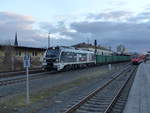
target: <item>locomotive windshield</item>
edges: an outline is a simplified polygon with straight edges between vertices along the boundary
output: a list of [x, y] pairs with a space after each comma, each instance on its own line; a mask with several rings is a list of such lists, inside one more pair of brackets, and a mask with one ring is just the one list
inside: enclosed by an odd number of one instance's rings
[[57, 49], [49, 49], [48, 51], [47, 49], [46, 56], [46, 57], [57, 58], [59, 55], [59, 50]]

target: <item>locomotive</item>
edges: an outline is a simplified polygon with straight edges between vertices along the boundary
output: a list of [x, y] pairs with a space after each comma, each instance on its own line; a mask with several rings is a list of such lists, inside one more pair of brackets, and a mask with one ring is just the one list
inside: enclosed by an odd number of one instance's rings
[[45, 53], [44, 52], [43, 64], [43, 68], [46, 70], [58, 70], [56, 71], [65, 70], [69, 70], [73, 68], [83, 67], [84, 66], [88, 66], [96, 64], [96, 60], [94, 52], [83, 50], [76, 49], [72, 47], [55, 47], [53, 48], [47, 49]]
[[133, 55], [131, 59], [131, 61], [133, 65], [137, 65], [144, 61], [144, 58], [146, 58], [142, 55]]

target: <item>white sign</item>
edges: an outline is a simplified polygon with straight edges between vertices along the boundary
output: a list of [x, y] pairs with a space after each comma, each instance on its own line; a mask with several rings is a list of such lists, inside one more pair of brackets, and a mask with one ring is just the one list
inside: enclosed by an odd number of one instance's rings
[[108, 64], [108, 68], [110, 72], [112, 68], [111, 64]]
[[24, 58], [24, 62], [23, 60], [24, 64], [24, 67], [30, 67], [30, 56], [29, 55], [25, 55]]

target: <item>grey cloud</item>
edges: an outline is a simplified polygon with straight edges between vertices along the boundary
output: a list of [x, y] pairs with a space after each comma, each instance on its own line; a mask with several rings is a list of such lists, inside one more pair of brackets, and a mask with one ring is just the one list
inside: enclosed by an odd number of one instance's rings
[[102, 44], [107, 45], [111, 45], [113, 46], [118, 44], [121, 43], [125, 45], [126, 45], [131, 48], [140, 49], [146, 47], [148, 47], [150, 42], [150, 37], [149, 39], [150, 33], [150, 28], [149, 24], [144, 24], [128, 23], [124, 23], [102, 22], [79, 22], [77, 23], [73, 23], [71, 24], [71, 28], [76, 30], [79, 33], [86, 33], [90, 32], [92, 35], [93, 40], [96, 39]]
[[[149, 49], [150, 37], [149, 39], [150, 33], [150, 24], [148, 23], [140, 23], [132, 22], [132, 23], [128, 21], [126, 22], [118, 22], [100, 21], [96, 20], [91, 22], [87, 21], [78, 22], [74, 22], [70, 24], [70, 28], [66, 28], [64, 24], [61, 25], [64, 27], [60, 27], [65, 31], [59, 30], [59, 26], [57, 26], [57, 32], [58, 32], [62, 35], [67, 36], [72, 38], [72, 41], [70, 41], [69, 45], [73, 43], [84, 42], [86, 42], [88, 38], [89, 40], [90, 38], [90, 42], [93, 43], [94, 39], [97, 39], [99, 43], [100, 44], [108, 46], [116, 47], [119, 44], [123, 44], [127, 46], [127, 48], [131, 48], [131, 50], [143, 50], [143, 48], [145, 48]], [[117, 18], [121, 17], [125, 15], [131, 14], [132, 13], [124, 12], [116, 12], [110, 14], [115, 14], [111, 17]], [[143, 17], [147, 15], [147, 13], [142, 13], [136, 18], [141, 18], [143, 14]], [[67, 30], [70, 29], [75, 31], [77, 32], [71, 32]], [[117, 16], [114, 15], [119, 15]]]
[[40, 22], [39, 24], [41, 29], [42, 29], [48, 32], [55, 33], [59, 33], [57, 32], [61, 33], [59, 32], [65, 32], [67, 29], [65, 23], [63, 21], [59, 21], [59, 23], [58, 21], [56, 25], [54, 25], [49, 22]]
[[12, 13], [4, 12], [0, 12], [0, 24], [1, 30], [7, 30], [5, 28], [6, 26], [8, 30], [19, 29], [28, 29], [32, 27], [31, 25], [34, 23], [34, 20], [30, 17], [19, 15]]
[[96, 19], [94, 20], [103, 19], [107, 19], [105, 20], [110, 19], [119, 19], [131, 16], [133, 14], [131, 12], [123, 11], [114, 11], [110, 12], [105, 12], [97, 14], [88, 14], [87, 19]]
[[[90, 22], [88, 21], [77, 22], [73, 22], [69, 25], [67, 25], [62, 21], [59, 22], [55, 25], [52, 24], [48, 22], [40, 22], [39, 25], [40, 29], [34, 29], [33, 26], [35, 22], [31, 17], [24, 16], [10, 13], [2, 12], [0, 12], [0, 39], [3, 40], [14, 39], [14, 35], [17, 30], [18, 34], [18, 39], [21, 44], [24, 45], [40, 47], [46, 47], [47, 45], [47, 36], [43, 36], [40, 34], [43, 34], [43, 30], [47, 32], [51, 32], [53, 34], [58, 33], [60, 36], [56, 39], [52, 38], [51, 40], [51, 44], [54, 45], [72, 45], [81, 42], [86, 42], [88, 38], [92, 44], [96, 38], [97, 39], [99, 44], [115, 47], [120, 44], [123, 44], [129, 48], [133, 49], [134, 50], [142, 50], [145, 48], [149, 49], [150, 37], [149, 39], [150, 33], [150, 24], [149, 22], [145, 23], [139, 23], [127, 21], [128, 22], [116, 22], [102, 21], [96, 20], [102, 16], [98, 15], [91, 16], [90, 18], [95, 18], [95, 21]], [[108, 17], [115, 18], [121, 18], [131, 13], [120, 11], [117, 12], [112, 12], [112, 13], [105, 16], [103, 13], [103, 15], [106, 19]], [[148, 13], [142, 13], [138, 15], [137, 14], [136, 18], [148, 18], [149, 16], [147, 17]], [[69, 40], [61, 39], [61, 36], [64, 36], [69, 37], [73, 40]]]
[[[39, 23], [40, 27], [40, 29], [34, 29], [33, 27], [36, 22], [32, 17], [20, 15], [18, 14], [6, 12], [0, 12], [0, 44], [10, 42], [10, 40], [13, 45], [15, 34], [16, 31], [18, 35], [19, 46], [20, 45], [25, 46], [42, 47], [46, 47], [47, 45], [47, 36], [42, 35], [44, 34], [44, 33], [42, 29], [47, 30], [45, 31], [49, 31], [52, 33], [59, 33], [59, 34], [67, 31], [67, 29], [64, 23], [59, 21], [57, 25], [53, 25], [47, 22], [43, 22]], [[58, 39], [52, 39], [51, 38], [53, 45], [60, 45], [71, 44], [68, 40], [68, 42], [64, 39], [59, 39], [61, 37], [58, 37]], [[72, 42], [73, 44], [73, 41]]]
[[18, 36], [19, 45], [26, 46], [44, 46], [44, 44], [46, 45], [46, 43], [45, 43], [41, 44], [42, 40], [44, 40], [42, 36], [40, 35], [41, 31], [36, 29], [33, 29], [33, 26], [35, 22], [32, 18], [32, 17], [20, 15], [14, 13], [4, 12], [0, 12], [0, 37], [1, 43], [0, 41], [1, 45], [2, 43], [6, 43], [10, 41], [11, 41], [12, 45], [13, 44], [15, 35], [15, 32], [17, 32]]
[[128, 19], [129, 22], [135, 22], [133, 23], [138, 22], [139, 22], [139, 23], [143, 21], [143, 20], [147, 20], [146, 24], [149, 20], [150, 22], [150, 12], [142, 12], [144, 13], [137, 14], [137, 15], [133, 17]]
[[[86, 17], [89, 19], [94, 18], [92, 19], [96, 20], [91, 22], [89, 21], [74, 22], [70, 24], [70, 28], [68, 28], [77, 32], [71, 32], [67, 30], [69, 29], [65, 27], [61, 27], [65, 30], [63, 31], [59, 30], [59, 28], [57, 25], [57, 32], [58, 32], [62, 35], [70, 37], [73, 39], [74, 43], [83, 42], [87, 41], [87, 39], [90, 39], [90, 42], [93, 43], [94, 39], [97, 39], [99, 43], [100, 44], [109, 46], [109, 45], [114, 47], [118, 45], [119, 44], [123, 44], [132, 49], [133, 50], [141, 50], [144, 48], [149, 48], [150, 38], [149, 39], [150, 33], [150, 25], [147, 21], [147, 23], [138, 23], [129, 21], [129, 19], [127, 19], [127, 22], [120, 22], [122, 21], [115, 22], [111, 21], [107, 21], [107, 18], [117, 19], [120, 18], [127, 18], [134, 19], [135, 16], [132, 15], [132, 12], [122, 11], [117, 11], [113, 12], [104, 13], [96, 14], [91, 14]], [[149, 13], [148, 12], [144, 12], [137, 15], [135, 17], [139, 19], [148, 18]], [[103, 17], [104, 21], [99, 21], [100, 17], [102, 19]]]
[[55, 26], [48, 22], [40, 22], [39, 24], [41, 29], [43, 29], [47, 31], [47, 32], [56, 33], [57, 31], [57, 30], [56, 26]]

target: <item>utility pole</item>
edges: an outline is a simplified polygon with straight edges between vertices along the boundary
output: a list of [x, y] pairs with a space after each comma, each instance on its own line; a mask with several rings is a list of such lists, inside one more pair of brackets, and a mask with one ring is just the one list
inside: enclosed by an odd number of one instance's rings
[[95, 56], [97, 52], [97, 40], [94, 40], [95, 52]]
[[48, 49], [50, 46], [50, 31], [48, 34]]

